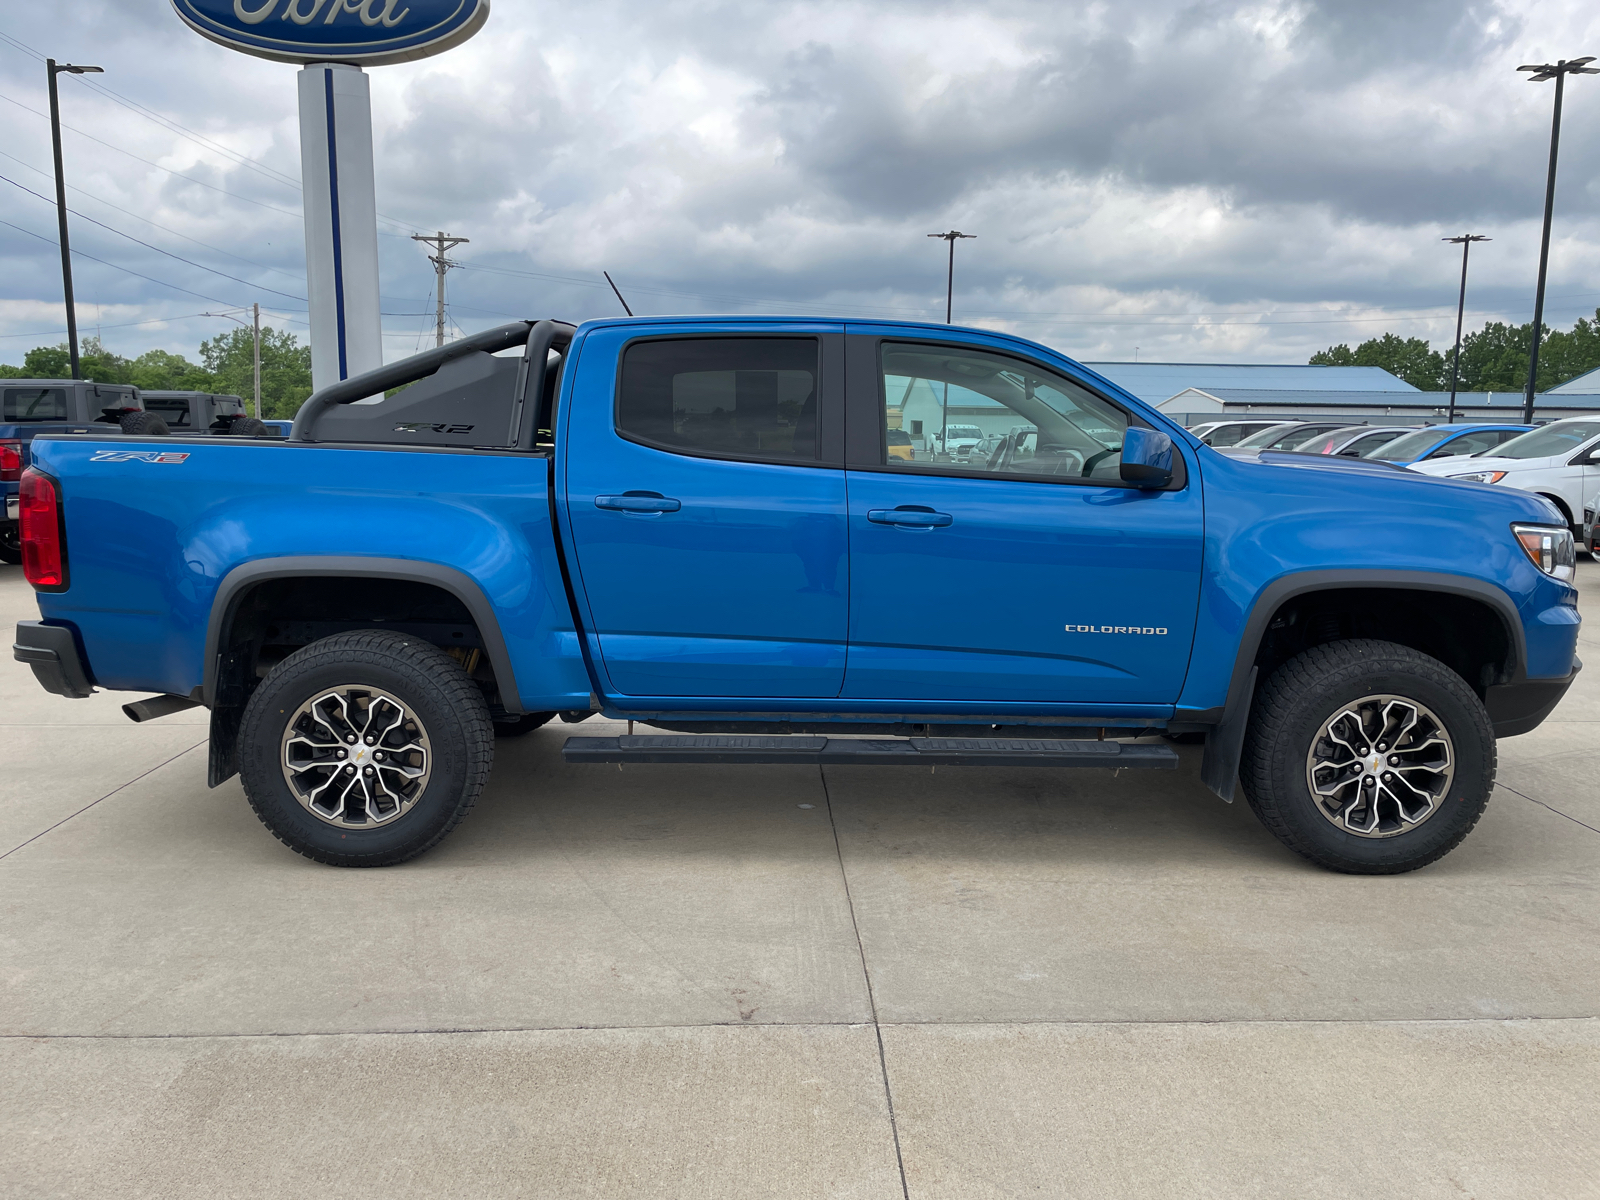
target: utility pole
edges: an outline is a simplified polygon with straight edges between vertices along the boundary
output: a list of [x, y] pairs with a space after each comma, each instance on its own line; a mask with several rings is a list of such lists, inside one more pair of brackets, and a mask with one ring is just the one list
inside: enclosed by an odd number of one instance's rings
[[1459, 379], [1459, 359], [1461, 347], [1464, 312], [1464, 303], [1470, 245], [1475, 242], [1493, 240], [1487, 237], [1478, 235], [1464, 235], [1440, 239], [1448, 243], [1458, 243], [1462, 245], [1463, 255], [1460, 290], [1458, 304], [1458, 319], [1452, 365], [1452, 377], [1447, 424], [1454, 423], [1457, 391]]
[[233, 320], [252, 331], [253, 347], [253, 384], [255, 417], [260, 420], [262, 415], [261, 392], [261, 342], [260, 307], [257, 303], [252, 305], [252, 321], [247, 323], [243, 319], [228, 312], [208, 312], [199, 314], [204, 317], [213, 317]]
[[955, 230], [942, 233], [927, 234], [928, 237], [946, 240], [949, 244], [949, 263], [947, 275], [947, 324], [951, 324], [953, 296], [953, 265], [954, 241], [962, 239], [975, 239], [978, 235], [968, 235]]
[[1586, 67], [1595, 57], [1588, 56], [1572, 60], [1561, 60], [1553, 64], [1519, 66], [1516, 70], [1534, 72], [1529, 77], [1529, 82], [1542, 82], [1553, 78], [1556, 84], [1541, 246], [1531, 338], [1529, 372], [1524, 397], [1523, 423], [1532, 425], [1539, 349], [1542, 335], [1542, 313], [1544, 301], [1557, 167], [1557, 159], [1565, 76], [1569, 74], [1600, 74], [1600, 69]]
[[429, 261], [434, 264], [437, 277], [436, 336], [436, 348], [444, 345], [445, 316], [445, 273], [450, 267], [460, 265], [445, 258], [446, 251], [460, 244], [467, 244], [471, 239], [449, 236], [440, 231], [434, 236], [412, 235], [412, 239], [433, 247], [436, 253], [429, 256]]
[[103, 67], [59, 64], [53, 59], [47, 59], [48, 85], [59, 230], [59, 245], [61, 253], [65, 307], [68, 332], [71, 378], [82, 379], [79, 351], [71, 266], [60, 130], [57, 75], [64, 72], [80, 75], [88, 73], [103, 73]]

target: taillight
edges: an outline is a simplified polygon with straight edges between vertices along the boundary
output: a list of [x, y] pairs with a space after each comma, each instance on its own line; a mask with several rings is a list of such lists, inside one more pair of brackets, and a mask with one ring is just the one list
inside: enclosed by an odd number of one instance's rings
[[36, 589], [46, 591], [64, 591], [69, 586], [62, 515], [58, 485], [54, 479], [30, 467], [21, 475], [19, 503], [20, 538], [25, 578]]
[[13, 482], [19, 479], [22, 468], [22, 444], [18, 441], [0, 441], [0, 482]]

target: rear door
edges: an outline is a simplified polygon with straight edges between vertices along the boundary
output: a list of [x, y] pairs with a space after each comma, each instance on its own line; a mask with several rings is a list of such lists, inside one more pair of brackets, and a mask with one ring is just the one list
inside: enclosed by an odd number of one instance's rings
[[[1120, 444], [1132, 414], [1057, 370], [980, 344], [868, 335], [849, 336], [850, 653], [844, 695], [849, 698], [1099, 704], [1167, 704], [1176, 701], [1185, 676], [1195, 626], [1202, 557], [1202, 506], [1199, 480], [1191, 469], [1171, 491], [1143, 491], [1120, 483]], [[946, 454], [918, 452], [909, 460], [887, 454], [886, 431], [920, 421], [925, 429], [960, 419], [1000, 437], [988, 454], [958, 462]]]
[[677, 327], [615, 327], [590, 332], [581, 346], [564, 440], [566, 505], [592, 648], [615, 694], [632, 697], [837, 697], [843, 682], [848, 609], [842, 398], [842, 326], [797, 324], [688, 333]]

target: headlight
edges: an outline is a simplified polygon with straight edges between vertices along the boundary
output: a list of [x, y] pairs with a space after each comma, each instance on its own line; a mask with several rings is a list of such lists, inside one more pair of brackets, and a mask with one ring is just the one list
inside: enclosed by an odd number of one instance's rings
[[1507, 471], [1480, 471], [1471, 473], [1450, 475], [1448, 478], [1465, 481], [1495, 484], [1505, 477]]
[[1543, 573], [1570, 583], [1575, 575], [1575, 544], [1570, 530], [1565, 527], [1514, 524], [1511, 529], [1530, 559]]

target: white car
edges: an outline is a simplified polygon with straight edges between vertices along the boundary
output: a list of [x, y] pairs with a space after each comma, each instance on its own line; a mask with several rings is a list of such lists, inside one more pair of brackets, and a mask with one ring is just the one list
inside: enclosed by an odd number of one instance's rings
[[1544, 496], [1558, 507], [1577, 538], [1582, 535], [1582, 519], [1586, 501], [1592, 498], [1600, 481], [1600, 416], [1580, 416], [1555, 421], [1505, 442], [1490, 455], [1419, 462], [1408, 468], [1418, 473], [1517, 488]]

